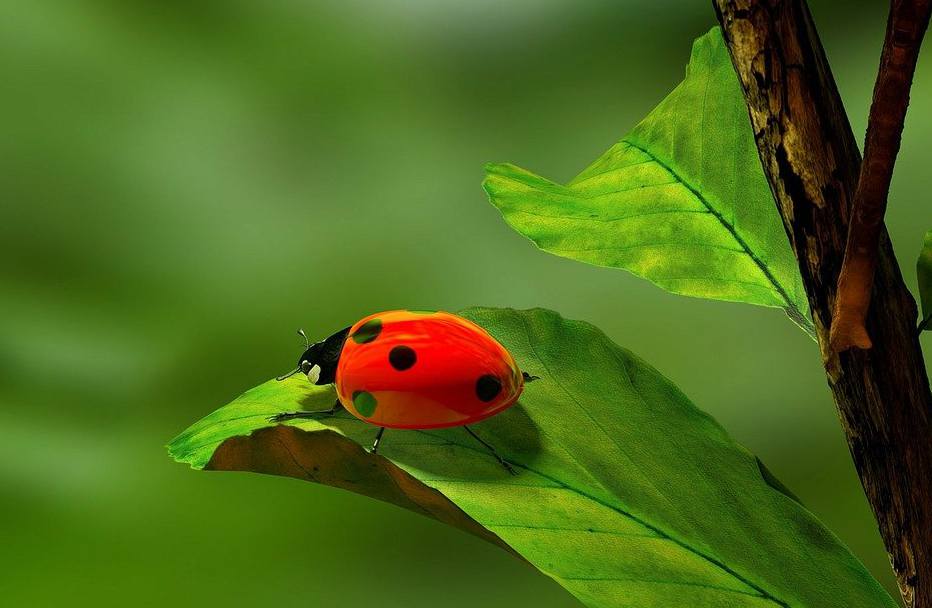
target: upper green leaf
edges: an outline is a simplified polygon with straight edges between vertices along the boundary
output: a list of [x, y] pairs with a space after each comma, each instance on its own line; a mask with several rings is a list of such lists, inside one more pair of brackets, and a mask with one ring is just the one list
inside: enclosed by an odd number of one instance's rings
[[811, 335], [815, 335], [798, 267], [761, 166], [741, 89], [718, 27], [695, 41], [685, 79], [631, 132], [567, 185], [560, 185], [510, 164], [488, 164], [484, 188], [509, 225], [548, 252], [596, 265], [623, 268], [673, 293], [783, 308], [794, 321]]
[[357, 444], [370, 445], [377, 429], [346, 414], [268, 428], [267, 416], [283, 411], [328, 409], [335, 395], [330, 387], [315, 387], [302, 377], [260, 385], [197, 423], [170, 443], [172, 456], [196, 467], [281, 474], [342, 487], [406, 507], [481, 536], [523, 557], [591, 607], [742, 607], [795, 606], [814, 608], [896, 606], [856, 559], [745, 450], [653, 368], [587, 323], [565, 320], [554, 312], [472, 309], [463, 314], [488, 330], [509, 349], [523, 369], [541, 378], [527, 385], [519, 404], [473, 427], [483, 439], [493, 444], [520, 473], [512, 478], [465, 430], [386, 431], [378, 456], [368, 454]]
[[923, 246], [917, 262], [917, 272], [922, 310], [922, 320], [920, 323], [920, 329], [924, 330], [929, 329], [932, 324], [932, 229], [925, 234]]

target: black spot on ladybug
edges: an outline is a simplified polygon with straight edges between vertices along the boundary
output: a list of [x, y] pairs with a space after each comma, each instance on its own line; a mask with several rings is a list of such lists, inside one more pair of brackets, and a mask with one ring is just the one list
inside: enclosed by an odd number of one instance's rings
[[351, 336], [356, 343], [363, 344], [372, 342], [378, 337], [382, 329], [382, 323], [380, 319], [375, 318], [368, 321], [358, 328]]
[[404, 371], [411, 368], [416, 362], [417, 358], [415, 351], [409, 347], [402, 344], [391, 349], [389, 356], [389, 361], [393, 368], [399, 371]]
[[353, 392], [352, 399], [354, 408], [364, 417], [370, 417], [375, 411], [378, 404], [376, 398], [370, 393], [362, 390]]
[[502, 387], [501, 381], [494, 375], [487, 374], [480, 377], [477, 381], [475, 387], [476, 394], [479, 399], [484, 402], [492, 401], [501, 391]]

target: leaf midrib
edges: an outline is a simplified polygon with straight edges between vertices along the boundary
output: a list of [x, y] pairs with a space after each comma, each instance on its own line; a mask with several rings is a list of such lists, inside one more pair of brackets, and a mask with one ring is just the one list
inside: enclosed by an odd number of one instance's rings
[[[510, 484], [494, 481], [488, 482], [506, 486], [522, 486], [542, 488], [551, 487], [564, 489], [602, 506], [637, 523], [654, 532], [658, 536], [654, 537], [643, 535], [647, 538], [659, 538], [670, 542], [699, 557], [711, 565], [716, 567], [757, 592], [756, 596], [771, 601], [784, 608], [789, 608], [787, 604], [733, 570], [721, 562], [705, 554], [686, 543], [673, 537], [661, 528], [562, 480], [529, 466], [514, 462], [511, 465], [525, 470], [556, 485], [550, 486], [543, 486], [539, 484]], [[449, 445], [462, 449], [486, 455], [486, 452], [475, 447], [425, 430], [412, 430], [413, 433], [443, 440]], [[471, 480], [461, 480], [446, 478], [427, 479], [417, 478], [422, 483], [448, 483], [462, 481], [473, 483]], [[336, 414], [335, 418], [364, 424], [350, 415]], [[534, 356], [552, 378], [552, 374], [535, 351]], [[210, 441], [195, 447], [193, 451], [204, 448], [216, 442]], [[479, 523], [485, 527], [505, 527], [500, 525]], [[725, 588], [721, 590], [752, 595], [738, 590], [729, 590]], [[604, 580], [617, 580], [621, 581], [626, 579], [607, 578]], [[259, 414], [258, 417], [266, 417], [272, 414]], [[568, 392], [561, 384], [557, 383], [563, 391]], [[585, 470], [584, 466], [577, 461], [577, 464]], [[638, 582], [638, 578], [631, 581]], [[528, 343], [531, 344], [529, 335]], [[699, 585], [712, 588], [707, 585]]]
[[[575, 493], [584, 498], [607, 508], [655, 532], [658, 536], [650, 536], [644, 535], [645, 538], [657, 538], [668, 541], [699, 557], [711, 565], [718, 568], [740, 582], [755, 590], [760, 598], [771, 601], [784, 608], [789, 608], [789, 605], [739, 574], [721, 562], [705, 554], [686, 543], [671, 536], [662, 529], [642, 519], [585, 491], [536, 469], [516, 462], [511, 462], [513, 467], [518, 467], [556, 484], [554, 487], [562, 488]], [[462, 449], [486, 455], [487, 452], [457, 441], [450, 441], [450, 444]], [[444, 483], [458, 480], [446, 479], [436, 479], [432, 480], [418, 479], [423, 483], [435, 482]], [[441, 437], [424, 430], [414, 430], [414, 432], [434, 438]], [[517, 484], [497, 482], [491, 482], [506, 486], [512, 486]], [[549, 487], [533, 484], [528, 487]], [[604, 580], [627, 580], [625, 579], [607, 578]], [[492, 524], [479, 523], [484, 526], [492, 526]], [[731, 591], [740, 593], [740, 589]]]
[[[705, 554], [687, 543], [676, 538], [659, 527], [641, 518], [618, 507], [606, 503], [600, 499], [550, 476], [527, 467], [523, 467], [569, 489], [614, 511], [629, 518], [655, 532], [660, 536], [681, 547], [720, 569], [759, 593], [760, 596], [786, 608], [788, 604], [778, 599], [762, 588], [733, 570], [722, 562]], [[604, 431], [601, 426], [578, 401], [550, 370], [536, 351], [526, 319], [521, 317], [522, 324], [531, 352], [553, 381], [577, 406], [616, 447], [621, 448], [616, 439]], [[584, 471], [588, 469], [577, 460], [570, 450], [565, 450]], [[636, 387], [632, 383], [632, 389], [643, 399]]]
[[635, 142], [628, 135], [622, 141], [644, 154], [665, 170], [694, 196], [721, 224], [731, 235], [761, 271], [786, 304], [786, 308], [791, 309], [798, 318], [805, 321], [803, 329], [815, 338], [815, 328], [789, 296], [786, 290], [773, 274], [765, 263], [757, 255], [732, 224], [726, 220], [719, 210], [714, 207], [702, 193], [672, 167], [651, 152], [645, 147]]
[[[709, 215], [708, 210], [692, 209], [667, 209], [645, 212], [640, 212], [635, 214], [619, 217], [590, 217], [566, 214], [548, 214], [535, 211], [529, 211], [522, 209], [513, 209], [512, 212], [548, 219], [597, 222], [608, 223], [620, 222], [649, 216], [671, 214], [694, 214]], [[594, 197], [586, 197], [586, 200], [594, 200]]]

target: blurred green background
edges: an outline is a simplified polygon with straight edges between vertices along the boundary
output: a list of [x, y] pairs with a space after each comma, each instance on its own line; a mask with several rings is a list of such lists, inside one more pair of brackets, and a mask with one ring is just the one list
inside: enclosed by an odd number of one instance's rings
[[[325, 487], [240, 473], [198, 473], [169, 461], [163, 446], [174, 434], [245, 389], [290, 368], [298, 351], [297, 326], [322, 337], [370, 312], [398, 307], [458, 309], [471, 305], [554, 308], [566, 316], [590, 321], [659, 368], [761, 458], [893, 590], [888, 564], [849, 458], [814, 344], [777, 310], [676, 297], [624, 272], [590, 267], [544, 254], [506, 227], [479, 187], [485, 161], [511, 161], [555, 179], [567, 179], [597, 157], [653, 107], [681, 79], [692, 39], [715, 24], [710, 2], [576, 0], [366, 1], [9, 1], [0, 3], [0, 206], [0, 603], [16, 606], [226, 605], [327, 606], [579, 606], [551, 580], [476, 539], [402, 510]], [[932, 218], [925, 210], [932, 177], [926, 162], [932, 137], [932, 58], [925, 52], [918, 73], [887, 220], [908, 281], [915, 286], [914, 260]], [[859, 140], [862, 136], [885, 23], [885, 2], [835, 4], [826, 0], [811, 3]]]

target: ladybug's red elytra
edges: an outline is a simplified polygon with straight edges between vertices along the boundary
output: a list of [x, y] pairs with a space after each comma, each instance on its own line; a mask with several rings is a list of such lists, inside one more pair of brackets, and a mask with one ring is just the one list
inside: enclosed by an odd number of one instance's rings
[[335, 384], [337, 401], [331, 409], [318, 412], [289, 412], [271, 417], [274, 422], [298, 418], [314, 418], [335, 413], [341, 406], [360, 420], [380, 427], [371, 451], [376, 452], [385, 428], [426, 429], [461, 426], [492, 452], [509, 471], [514, 472], [494, 449], [466, 426], [497, 414], [516, 403], [526, 382], [537, 378], [521, 371], [508, 350], [475, 323], [451, 313], [397, 310], [373, 314], [322, 341], [307, 346], [295, 370], [279, 380], [300, 372], [316, 385]]

